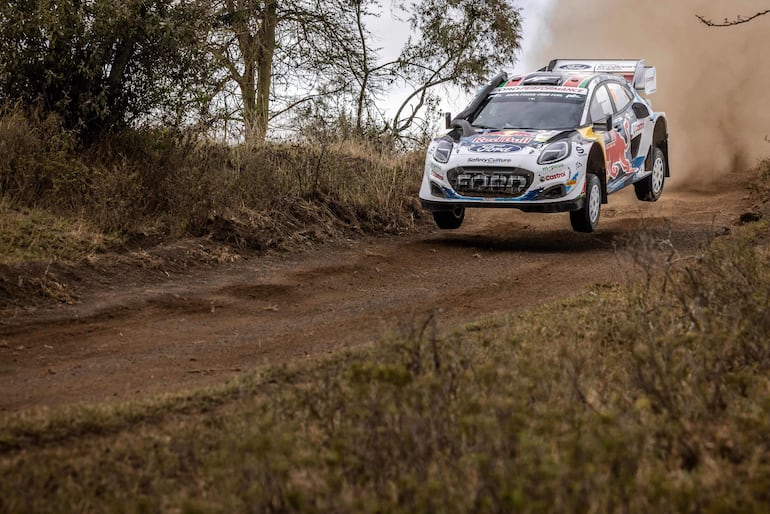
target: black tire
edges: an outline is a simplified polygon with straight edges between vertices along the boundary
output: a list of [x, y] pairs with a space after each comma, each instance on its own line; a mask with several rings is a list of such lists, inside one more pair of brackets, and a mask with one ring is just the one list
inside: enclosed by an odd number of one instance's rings
[[456, 229], [460, 227], [464, 220], [465, 209], [461, 207], [450, 211], [437, 211], [432, 213], [437, 226], [442, 229]]
[[653, 202], [659, 199], [663, 190], [667, 166], [665, 155], [660, 148], [653, 148], [653, 166], [651, 174], [638, 182], [634, 183], [634, 187], [637, 198], [642, 201]]
[[575, 231], [589, 233], [593, 232], [598, 224], [600, 214], [602, 198], [601, 183], [599, 179], [595, 174], [590, 173], [586, 175], [586, 194], [584, 207], [575, 211], [570, 211], [570, 219], [572, 227]]

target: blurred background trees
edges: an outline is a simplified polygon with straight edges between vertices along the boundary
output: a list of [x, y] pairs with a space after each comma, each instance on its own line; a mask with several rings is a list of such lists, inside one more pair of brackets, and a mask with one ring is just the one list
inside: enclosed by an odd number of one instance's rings
[[[169, 127], [196, 126], [232, 141], [290, 135], [299, 128], [317, 125], [343, 127], [353, 136], [405, 140], [430, 128], [430, 110], [438, 105], [440, 86], [454, 85], [471, 91], [488, 76], [514, 64], [520, 36], [520, 11], [505, 0], [414, 0], [382, 6], [377, 0], [174, 0], [8, 0], [0, 5], [0, 105], [35, 109], [59, 116], [64, 126], [86, 144], [116, 130], [147, 125]], [[389, 61], [382, 58], [368, 24], [386, 10], [406, 21], [410, 34], [400, 54]], [[399, 91], [395, 108], [392, 91]]]
[[207, 6], [200, 2], [179, 2], [175, 0], [130, 0], [123, 2], [100, 0], [9, 0], [0, 4], [0, 102], [10, 105], [35, 108], [60, 115], [66, 128], [75, 132], [86, 142], [109, 130], [125, 127], [152, 117], [162, 123], [178, 123], [189, 117], [211, 90], [209, 82], [213, 69], [201, 43], [208, 29], [204, 23]]

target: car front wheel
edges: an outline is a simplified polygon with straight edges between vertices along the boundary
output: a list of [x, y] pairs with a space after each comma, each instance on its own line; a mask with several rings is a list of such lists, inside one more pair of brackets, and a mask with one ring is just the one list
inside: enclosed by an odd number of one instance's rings
[[439, 211], [433, 212], [434, 221], [439, 228], [444, 229], [456, 229], [460, 227], [464, 220], [465, 208], [457, 208], [450, 211]]
[[570, 219], [572, 227], [575, 231], [588, 233], [593, 232], [598, 224], [600, 215], [602, 196], [601, 187], [601, 183], [598, 177], [594, 174], [586, 174], [586, 192], [585, 203], [582, 209], [570, 212]]

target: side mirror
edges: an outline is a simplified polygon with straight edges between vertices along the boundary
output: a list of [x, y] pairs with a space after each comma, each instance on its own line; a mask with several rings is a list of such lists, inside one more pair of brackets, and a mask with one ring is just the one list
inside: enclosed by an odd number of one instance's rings
[[445, 128], [448, 129], [452, 128], [451, 125], [452, 117], [451, 112], [445, 112], [444, 114], [445, 124]]
[[607, 116], [605, 119], [597, 121], [593, 123], [593, 130], [597, 132], [608, 132], [612, 131], [613, 127], [612, 120], [612, 116]]
[[476, 132], [468, 121], [464, 119], [457, 118], [452, 120], [450, 124], [452, 128], [459, 128], [462, 133], [457, 133], [453, 132], [454, 135], [452, 136], [455, 140], [459, 140], [460, 137], [467, 137], [472, 136], [476, 134]]

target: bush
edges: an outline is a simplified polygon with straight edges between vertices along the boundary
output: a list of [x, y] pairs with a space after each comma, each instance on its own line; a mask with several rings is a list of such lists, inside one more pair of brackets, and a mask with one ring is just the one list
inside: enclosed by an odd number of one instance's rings
[[[212, 226], [244, 227], [239, 232], [268, 230], [272, 233], [264, 238], [274, 242], [306, 227], [321, 223], [336, 229], [379, 232], [403, 230], [413, 225], [416, 208], [412, 198], [419, 185], [421, 158], [416, 154], [385, 153], [363, 143], [347, 141], [326, 145], [299, 145], [287, 143], [254, 143], [231, 146], [214, 142], [197, 133], [156, 129], [130, 130], [105, 136], [96, 144], [80, 150], [56, 117], [40, 119], [9, 108], [0, 119], [0, 152], [8, 157], [0, 166], [0, 196], [13, 206], [43, 208], [65, 216], [83, 216], [86, 222], [108, 233], [130, 238], [135, 234], [155, 233], [173, 238], [208, 234]], [[243, 242], [243, 237], [222, 236], [231, 239]]]

